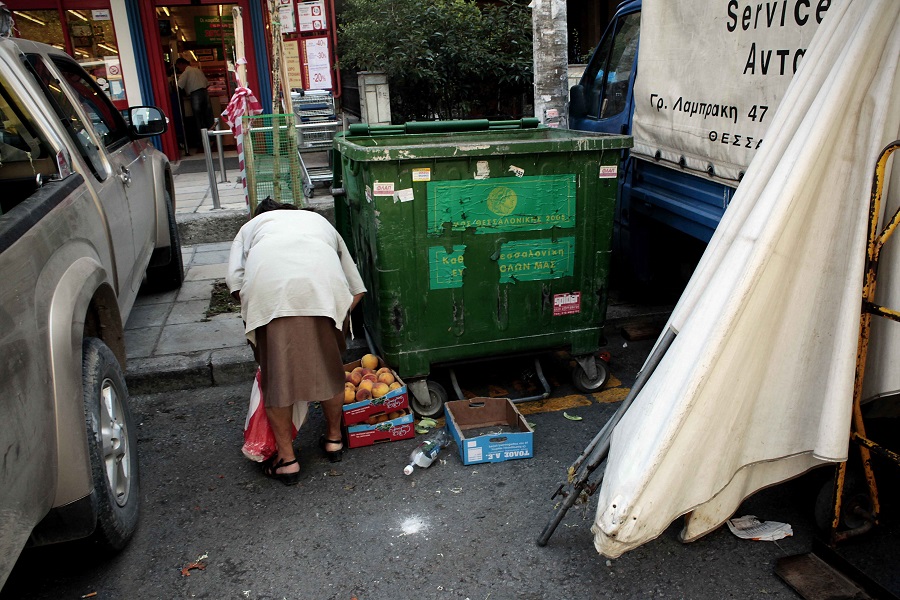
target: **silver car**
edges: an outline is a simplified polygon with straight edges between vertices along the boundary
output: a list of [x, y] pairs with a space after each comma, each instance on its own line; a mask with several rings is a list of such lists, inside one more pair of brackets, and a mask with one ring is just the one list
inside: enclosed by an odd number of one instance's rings
[[165, 132], [167, 119], [154, 107], [132, 107], [123, 117], [93, 80], [71, 57], [47, 45], [0, 37], [0, 280], [0, 420], [0, 586], [4, 583], [23, 547], [91, 536], [114, 550], [126, 546], [138, 522], [139, 486], [136, 434], [123, 373], [126, 359], [123, 328], [142, 282], [159, 290], [180, 287], [184, 272], [174, 212], [173, 182], [169, 162], [146, 138]]

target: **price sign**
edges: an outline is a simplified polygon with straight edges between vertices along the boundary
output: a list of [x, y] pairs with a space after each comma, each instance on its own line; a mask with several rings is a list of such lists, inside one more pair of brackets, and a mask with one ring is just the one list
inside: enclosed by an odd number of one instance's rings
[[327, 37], [303, 38], [303, 46], [305, 77], [307, 84], [305, 89], [333, 89], [329, 43]]
[[300, 1], [297, 6], [297, 11], [300, 32], [323, 32], [327, 29], [327, 25], [325, 15], [325, 5], [324, 0]]

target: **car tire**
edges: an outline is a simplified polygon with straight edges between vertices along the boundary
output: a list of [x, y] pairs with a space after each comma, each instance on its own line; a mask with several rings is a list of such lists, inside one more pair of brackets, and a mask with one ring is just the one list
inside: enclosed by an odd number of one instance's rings
[[170, 243], [169, 261], [164, 264], [147, 268], [147, 285], [154, 291], [168, 291], [180, 288], [184, 278], [184, 271], [179, 232], [170, 195], [167, 190], [164, 192]]
[[117, 551], [125, 547], [137, 528], [139, 512], [139, 471], [137, 451], [137, 435], [134, 420], [130, 410], [128, 392], [121, 368], [114, 354], [102, 341], [96, 338], [86, 338], [83, 344], [82, 377], [86, 423], [92, 476], [97, 510], [97, 523], [93, 538], [108, 550]]

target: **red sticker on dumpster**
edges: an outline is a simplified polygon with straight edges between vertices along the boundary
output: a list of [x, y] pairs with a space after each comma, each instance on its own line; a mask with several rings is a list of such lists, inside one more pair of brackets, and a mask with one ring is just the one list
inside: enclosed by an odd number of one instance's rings
[[553, 298], [553, 316], [576, 314], [580, 313], [580, 302], [581, 292], [570, 292], [572, 293], [555, 294]]

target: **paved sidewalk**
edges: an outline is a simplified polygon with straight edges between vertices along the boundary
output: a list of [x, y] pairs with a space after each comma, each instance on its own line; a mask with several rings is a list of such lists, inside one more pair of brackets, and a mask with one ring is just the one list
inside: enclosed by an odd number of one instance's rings
[[[221, 208], [215, 210], [204, 155], [193, 155], [173, 164], [176, 204], [176, 219], [182, 232], [185, 281], [180, 290], [161, 294], [140, 293], [127, 323], [125, 335], [128, 360], [126, 379], [132, 393], [156, 392], [251, 381], [255, 368], [252, 353], [245, 341], [242, 321], [238, 312], [206, 317], [214, 282], [224, 281], [231, 241], [237, 230], [247, 220], [247, 209], [237, 169], [227, 167], [235, 164], [236, 153], [225, 151], [227, 181], [221, 182], [218, 157], [212, 154]], [[327, 216], [333, 213], [333, 198], [320, 186], [309, 204]], [[192, 243], [191, 238], [199, 239], [202, 243]]]

